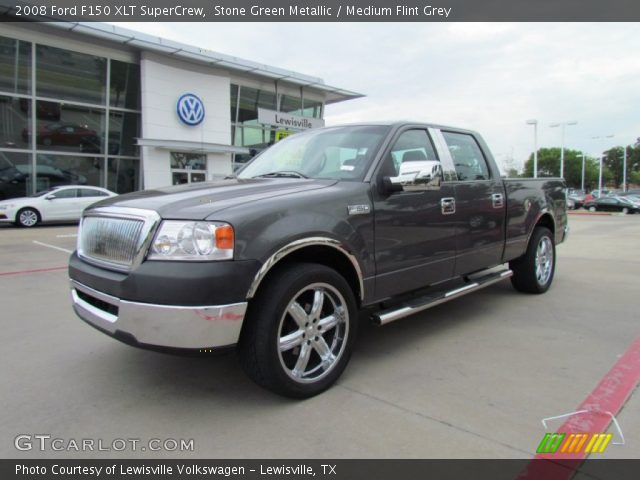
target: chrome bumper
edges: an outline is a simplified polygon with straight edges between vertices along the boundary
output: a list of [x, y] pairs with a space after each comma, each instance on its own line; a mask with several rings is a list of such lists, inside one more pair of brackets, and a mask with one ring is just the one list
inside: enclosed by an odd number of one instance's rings
[[77, 315], [89, 323], [115, 336], [120, 332], [132, 335], [138, 343], [145, 345], [189, 349], [200, 349], [237, 344], [247, 306], [247, 302], [214, 306], [181, 306], [159, 305], [126, 301], [100, 292], [72, 280], [71, 285], [71, 292], [73, 307]]

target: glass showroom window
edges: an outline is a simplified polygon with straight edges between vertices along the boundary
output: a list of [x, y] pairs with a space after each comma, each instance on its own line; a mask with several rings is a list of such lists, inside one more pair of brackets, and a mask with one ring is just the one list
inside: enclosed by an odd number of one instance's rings
[[305, 98], [303, 104], [304, 102], [304, 107], [302, 115], [306, 117], [317, 118], [322, 118], [322, 102], [313, 100], [310, 100]]
[[0, 91], [18, 94], [31, 94], [31, 44], [27, 42], [17, 40], [0, 36]]
[[62, 185], [85, 185], [100, 186], [102, 183], [101, 179], [103, 170], [104, 159], [101, 157], [88, 157], [80, 156], [60, 155], [38, 154], [36, 162], [36, 173], [37, 179], [36, 190], [38, 191]]
[[[105, 110], [98, 108], [81, 107], [72, 104], [43, 101], [39, 100], [36, 104], [36, 132], [34, 136], [37, 150], [46, 150], [65, 151], [79, 153], [104, 153]], [[24, 137], [32, 135], [30, 131], [24, 131]]]
[[140, 161], [136, 159], [122, 158], [109, 158], [107, 172], [107, 188], [112, 191], [122, 194], [138, 190], [140, 187], [139, 183], [140, 173]]
[[110, 69], [110, 103], [111, 107], [123, 108], [133, 110], [140, 110], [141, 106], [140, 101], [140, 66], [136, 64], [127, 63], [115, 60], [111, 60]]
[[27, 134], [30, 120], [30, 110], [31, 101], [26, 98], [19, 98], [0, 95], [0, 148], [9, 149], [26, 149], [30, 148], [29, 135]]
[[276, 93], [270, 92], [247, 87], [240, 87], [240, 100], [237, 120], [238, 124], [259, 126], [260, 125], [257, 121], [258, 115], [258, 108], [263, 108], [271, 110], [276, 110]]
[[101, 105], [106, 103], [106, 81], [107, 59], [44, 45], [37, 45], [36, 52], [36, 74], [37, 80], [36, 95], [42, 97], [49, 97]]
[[124, 112], [111, 110], [109, 118], [109, 127], [108, 150], [108, 155], [139, 156], [138, 148], [135, 144], [135, 139], [139, 136], [140, 126], [140, 114], [131, 112]]
[[290, 113], [296, 115], [302, 115], [302, 97], [295, 97], [288, 95], [282, 95], [280, 111]]
[[18, 153], [14, 152], [0, 151], [0, 200], [26, 196], [31, 193], [32, 189], [31, 164], [31, 154], [27, 153]]

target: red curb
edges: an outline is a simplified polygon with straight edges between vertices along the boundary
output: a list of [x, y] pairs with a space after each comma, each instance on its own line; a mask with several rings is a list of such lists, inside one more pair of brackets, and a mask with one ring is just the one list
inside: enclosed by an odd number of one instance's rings
[[[628, 400], [640, 381], [640, 335], [633, 342], [604, 377], [600, 381], [596, 387], [576, 409], [576, 411], [587, 410], [587, 412], [570, 417], [557, 429], [555, 433], [588, 433], [605, 432], [612, 420], [612, 415], [616, 416]], [[520, 480], [543, 479], [548, 480], [566, 480], [571, 479], [587, 455], [583, 452], [575, 454], [537, 454], [527, 467], [516, 479]]]
[[65, 266], [62, 266], [64, 267], [57, 267], [38, 269], [27, 270], [7, 272], [0, 272], [0, 276], [4, 276], [24, 274], [35, 273], [47, 272], [52, 271], [65, 270], [69, 267]]

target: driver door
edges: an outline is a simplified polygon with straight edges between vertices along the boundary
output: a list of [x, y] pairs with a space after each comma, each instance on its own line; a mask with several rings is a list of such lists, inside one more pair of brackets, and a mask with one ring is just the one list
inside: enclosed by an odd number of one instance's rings
[[77, 197], [77, 189], [73, 188], [62, 189], [46, 196], [44, 200], [43, 211], [43, 219], [50, 220], [63, 220], [73, 218], [78, 218], [74, 214], [77, 207], [78, 198]]
[[421, 169], [440, 161], [427, 128], [409, 128], [399, 130], [386, 153], [375, 176], [376, 181], [373, 187], [375, 226], [376, 298], [383, 298], [423, 287], [449, 279], [453, 276], [455, 266], [456, 238], [455, 215], [448, 208], [454, 196], [454, 187], [445, 182], [437, 189], [418, 191], [404, 191], [388, 192], [384, 186], [384, 177], [402, 177], [417, 168]]

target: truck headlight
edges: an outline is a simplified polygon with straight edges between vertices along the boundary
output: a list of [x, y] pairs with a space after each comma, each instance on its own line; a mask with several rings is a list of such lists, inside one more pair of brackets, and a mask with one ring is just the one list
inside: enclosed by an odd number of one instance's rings
[[150, 260], [173, 260], [196, 261], [219, 260], [233, 260], [234, 240], [234, 231], [231, 225], [219, 222], [198, 222], [165, 220], [161, 224], [153, 240], [148, 258]]

